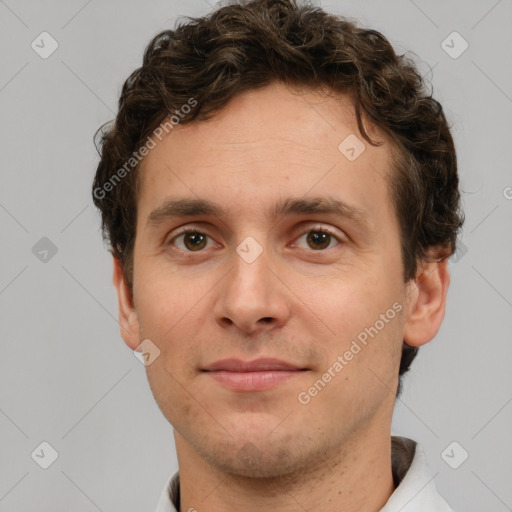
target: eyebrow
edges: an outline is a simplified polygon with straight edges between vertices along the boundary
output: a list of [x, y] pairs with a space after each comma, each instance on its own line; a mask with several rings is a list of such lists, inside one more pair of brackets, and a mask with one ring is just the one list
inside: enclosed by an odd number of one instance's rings
[[[321, 196], [309, 198], [287, 198], [278, 202], [269, 210], [269, 216], [276, 218], [305, 214], [331, 214], [346, 218], [357, 224], [362, 228], [368, 228], [368, 219], [364, 210], [330, 196]], [[203, 215], [215, 216], [220, 218], [228, 216], [228, 211], [222, 206], [206, 199], [194, 198], [170, 199], [153, 210], [149, 215], [146, 222], [147, 226], [156, 227], [167, 220], [177, 217], [193, 217]]]

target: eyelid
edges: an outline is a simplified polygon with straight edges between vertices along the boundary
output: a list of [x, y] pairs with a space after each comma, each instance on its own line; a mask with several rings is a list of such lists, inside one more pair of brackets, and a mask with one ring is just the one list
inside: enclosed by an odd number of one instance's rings
[[[339, 231], [327, 225], [319, 224], [318, 223], [314, 225], [307, 225], [300, 227], [300, 235], [294, 239], [296, 240], [301, 237], [308, 233], [317, 231], [324, 232], [330, 235], [340, 244], [347, 242], [346, 236], [341, 235]], [[317, 252], [326, 252], [326, 250], [321, 251], [314, 251]]]
[[[206, 230], [199, 226], [195, 226], [190, 224], [181, 228], [177, 228], [177, 230], [167, 242], [167, 236], [164, 240], [164, 245], [174, 245], [174, 241], [180, 236], [184, 234], [191, 233], [199, 233], [204, 235], [209, 239], [213, 240], [213, 238], [205, 232]], [[184, 251], [192, 254], [197, 251]], [[196, 252], [204, 252], [204, 248], [203, 250]], [[176, 250], [181, 250], [180, 248]]]

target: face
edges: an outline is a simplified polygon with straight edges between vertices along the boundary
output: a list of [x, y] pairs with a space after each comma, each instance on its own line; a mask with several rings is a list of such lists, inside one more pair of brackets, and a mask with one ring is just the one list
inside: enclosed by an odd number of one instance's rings
[[375, 128], [372, 133], [385, 143], [374, 148], [358, 132], [351, 101], [346, 97], [329, 97], [316, 92], [295, 93], [278, 84], [239, 95], [210, 121], [178, 126], [146, 156], [141, 169], [143, 179], [138, 204], [137, 233], [134, 252], [133, 324], [138, 336], [124, 336], [132, 349], [148, 338], [161, 353], [146, 369], [152, 392], [163, 414], [174, 427], [181, 447], [223, 470], [242, 475], [272, 476], [289, 474], [321, 458], [366, 429], [384, 429], [391, 420], [403, 337], [408, 287], [403, 283], [399, 227], [388, 191], [386, 177], [391, 171], [390, 144]]

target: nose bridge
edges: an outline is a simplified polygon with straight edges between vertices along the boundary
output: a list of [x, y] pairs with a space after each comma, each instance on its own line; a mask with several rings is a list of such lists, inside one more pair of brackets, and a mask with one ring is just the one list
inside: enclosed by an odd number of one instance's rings
[[270, 250], [266, 247], [267, 243], [262, 236], [258, 237], [261, 243], [252, 236], [248, 236], [237, 246], [232, 255], [232, 269], [226, 276], [215, 305], [214, 312], [217, 323], [224, 327], [234, 324], [247, 333], [264, 328], [272, 328], [285, 322], [289, 314], [286, 296], [282, 287], [271, 269], [273, 265]]

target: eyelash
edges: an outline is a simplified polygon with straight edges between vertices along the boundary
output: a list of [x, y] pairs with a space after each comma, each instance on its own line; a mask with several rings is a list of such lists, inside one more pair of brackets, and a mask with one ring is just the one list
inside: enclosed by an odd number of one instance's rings
[[[344, 242], [337, 233], [335, 233], [332, 229], [321, 226], [315, 226], [310, 228], [303, 232], [299, 238], [309, 233], [314, 232], [319, 232], [328, 234], [334, 238], [339, 244], [343, 244]], [[209, 236], [200, 229], [192, 227], [186, 227], [181, 230], [173, 236], [173, 237], [168, 243], [168, 245], [173, 245], [174, 241], [179, 237], [191, 233], [198, 234], [202, 234], [210, 238]], [[192, 251], [188, 250], [184, 251], [181, 249], [177, 249], [177, 250], [192, 254], [196, 252], [200, 253], [205, 251], [205, 249], [197, 251]], [[328, 247], [327, 249], [311, 250], [312, 253], [319, 252], [317, 253], [325, 252], [329, 249], [331, 249], [334, 247]]]

